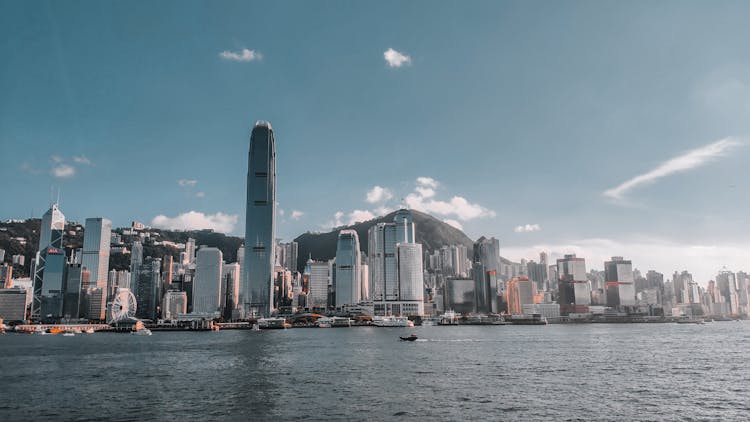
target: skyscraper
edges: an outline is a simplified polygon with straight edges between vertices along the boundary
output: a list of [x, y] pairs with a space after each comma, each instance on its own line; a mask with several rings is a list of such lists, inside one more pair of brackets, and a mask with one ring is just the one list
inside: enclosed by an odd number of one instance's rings
[[571, 313], [584, 313], [588, 312], [591, 301], [590, 289], [587, 277], [584, 258], [577, 258], [575, 254], [570, 254], [561, 259], [557, 260], [558, 289], [559, 289], [558, 300], [561, 315], [567, 315]]
[[214, 247], [202, 247], [197, 251], [196, 258], [196, 265], [195, 276], [193, 286], [193, 313], [210, 313], [219, 311], [221, 300], [222, 265], [223, 255], [219, 249]]
[[635, 290], [633, 273], [631, 261], [627, 261], [620, 257], [612, 257], [612, 260], [604, 263], [606, 289], [607, 305], [611, 307], [628, 306], [635, 306]]
[[100, 288], [106, 288], [107, 286], [111, 233], [111, 221], [105, 218], [97, 217], [99, 218], [87, 218], [85, 224], [84, 238], [82, 256], [82, 266], [86, 268], [90, 271], [91, 275], [90, 283]]
[[275, 252], [276, 164], [274, 131], [268, 122], [258, 121], [252, 130], [249, 149], [247, 183], [245, 245], [244, 273], [246, 278], [243, 282], [240, 291], [240, 298], [246, 315], [270, 315], [273, 301], [272, 281], [275, 258]]
[[62, 317], [63, 307], [63, 298], [65, 255], [63, 248], [63, 236], [65, 224], [65, 217], [56, 204], [52, 204], [50, 208], [42, 217], [40, 239], [34, 264], [33, 296], [30, 319], [38, 320], [49, 315], [54, 319]]
[[161, 259], [148, 257], [138, 267], [138, 271], [131, 274], [131, 285], [134, 285], [134, 291], [137, 303], [137, 307], [136, 316], [139, 318], [155, 320], [157, 314], [156, 309], [160, 304], [160, 293], [161, 279], [160, 275]]
[[421, 244], [414, 243], [415, 235], [415, 228], [410, 211], [404, 209], [397, 212], [392, 223], [379, 223], [371, 227], [368, 232], [368, 247], [370, 282], [372, 287], [371, 293], [375, 315], [422, 315], [424, 310], [423, 303], [423, 276]]
[[336, 307], [340, 308], [345, 305], [353, 305], [359, 303], [361, 299], [361, 283], [360, 270], [361, 257], [359, 240], [357, 232], [353, 230], [341, 230], [338, 236], [336, 256]]

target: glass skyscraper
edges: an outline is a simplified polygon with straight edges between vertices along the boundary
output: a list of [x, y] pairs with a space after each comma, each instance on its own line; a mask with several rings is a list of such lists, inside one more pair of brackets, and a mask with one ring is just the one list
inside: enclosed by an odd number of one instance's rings
[[251, 134], [248, 160], [245, 243], [244, 278], [240, 291], [240, 298], [245, 316], [256, 315], [270, 315], [273, 301], [272, 281], [275, 259], [275, 235], [276, 161], [274, 132], [269, 122], [260, 121], [255, 124]]
[[38, 320], [50, 316], [53, 320], [62, 317], [65, 257], [63, 246], [63, 237], [65, 222], [65, 217], [56, 204], [52, 204], [50, 208], [42, 217], [40, 239], [34, 265], [33, 298], [31, 310], [31, 320]]
[[336, 307], [339, 308], [345, 305], [353, 305], [359, 303], [361, 299], [361, 280], [360, 273], [361, 257], [359, 240], [357, 232], [353, 230], [343, 230], [339, 232], [336, 255]]
[[106, 288], [107, 286], [109, 259], [110, 250], [111, 230], [112, 226], [111, 221], [105, 218], [97, 217], [99, 218], [87, 218], [85, 224], [84, 238], [82, 254], [82, 266], [90, 271], [90, 285], [100, 288]]

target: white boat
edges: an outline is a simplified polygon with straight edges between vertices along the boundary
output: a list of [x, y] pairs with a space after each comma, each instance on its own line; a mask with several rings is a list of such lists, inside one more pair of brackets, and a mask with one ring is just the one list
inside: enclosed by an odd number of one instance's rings
[[134, 331], [130, 334], [134, 335], [145, 336], [151, 336], [152, 334], [151, 330], [147, 329], [149, 328], [144, 328], [143, 329], [136, 331]]
[[67, 331], [63, 333], [62, 336], [75, 336], [75, 333], [71, 331]]
[[442, 317], [438, 322], [438, 325], [458, 325], [458, 315], [453, 310], [449, 310], [444, 313]]
[[374, 316], [373, 319], [373, 325], [380, 327], [414, 327], [414, 323], [406, 317], [400, 316]]
[[353, 321], [349, 318], [343, 317], [322, 317], [316, 321], [316, 326], [320, 328], [345, 327], [351, 327]]

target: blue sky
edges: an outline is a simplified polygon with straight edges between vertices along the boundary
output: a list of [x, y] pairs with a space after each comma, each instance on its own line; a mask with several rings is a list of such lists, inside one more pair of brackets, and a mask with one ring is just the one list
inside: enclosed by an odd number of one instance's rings
[[641, 270], [692, 270], [703, 283], [724, 265], [733, 270], [750, 269], [747, 164], [750, 153], [745, 141], [750, 124], [750, 30], [746, 21], [750, 8], [746, 2], [545, 2], [541, 1], [401, 2], [328, 1], [272, 2], [99, 2], [95, 1], [0, 3], [0, 179], [3, 183], [0, 219], [39, 216], [49, 204], [51, 188], [62, 190], [61, 207], [70, 220], [103, 215], [120, 227], [134, 220], [165, 226], [208, 226], [238, 234], [243, 232], [246, 161], [249, 133], [255, 119], [269, 120], [277, 133], [279, 237], [289, 239], [306, 230], [319, 230], [396, 208], [401, 200], [462, 227], [471, 238], [489, 234], [500, 238], [504, 257], [531, 259], [542, 249], [555, 255], [573, 251], [586, 256], [595, 269], [610, 255], [625, 255]]

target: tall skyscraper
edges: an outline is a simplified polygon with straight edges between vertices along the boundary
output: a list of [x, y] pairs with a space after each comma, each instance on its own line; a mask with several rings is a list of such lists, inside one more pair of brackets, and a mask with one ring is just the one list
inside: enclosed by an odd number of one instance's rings
[[222, 280], [220, 298], [221, 296], [220, 307], [224, 310], [229, 309], [228, 315], [231, 315], [231, 311], [236, 310], [238, 303], [240, 280], [240, 263], [232, 263], [228, 264], [222, 265]]
[[276, 174], [275, 137], [271, 126], [268, 122], [258, 121], [252, 131], [249, 149], [247, 183], [245, 249], [245, 276], [240, 291], [240, 299], [246, 315], [268, 315], [272, 312], [273, 294], [273, 275], [275, 255]]
[[140, 241], [134, 241], [132, 246], [130, 268], [130, 272], [132, 275], [132, 277], [137, 277], [134, 275], [138, 272], [139, 268], [143, 261], [143, 247]]
[[570, 254], [561, 259], [557, 260], [558, 289], [559, 289], [558, 300], [561, 315], [567, 315], [571, 313], [583, 313], [587, 312], [591, 303], [591, 295], [585, 267], [585, 262], [584, 258], [577, 258], [574, 254]]
[[370, 281], [372, 288], [371, 295], [374, 303], [374, 311], [376, 315], [422, 315], [424, 310], [423, 302], [424, 298], [421, 244], [414, 243], [415, 235], [415, 228], [410, 211], [404, 209], [397, 212], [392, 223], [379, 223], [371, 227], [368, 232], [368, 248]]
[[156, 320], [157, 312], [157, 307], [160, 306], [160, 296], [161, 278], [160, 274], [161, 264], [161, 259], [148, 257], [138, 266], [138, 273], [131, 273], [131, 284], [135, 287], [134, 291], [137, 303], [136, 317], [145, 319]]
[[329, 263], [325, 261], [315, 261], [309, 259], [306, 265], [303, 277], [306, 281], [308, 290], [306, 307], [310, 309], [325, 309], [327, 306], [327, 294], [330, 277]]
[[193, 313], [211, 313], [219, 311], [221, 300], [221, 290], [223, 254], [218, 248], [210, 247], [202, 247], [197, 251], [196, 258], [196, 265], [195, 276], [193, 286]]
[[111, 235], [111, 221], [105, 218], [97, 217], [99, 218], [87, 218], [85, 224], [84, 238], [81, 265], [91, 272], [91, 278], [90, 283], [97, 287], [106, 289], [107, 285]]
[[359, 303], [361, 299], [361, 285], [360, 268], [361, 256], [359, 240], [357, 232], [353, 230], [343, 230], [339, 232], [337, 245], [336, 258], [336, 307], [340, 308], [345, 305], [353, 305]]
[[523, 314], [523, 305], [533, 304], [534, 288], [533, 283], [526, 277], [514, 277], [507, 283], [506, 296], [506, 301], [508, 305], [508, 313], [515, 315], [518, 314]]
[[631, 261], [627, 261], [620, 257], [612, 257], [612, 261], [606, 261], [604, 265], [606, 289], [607, 305], [611, 307], [628, 306], [635, 306], [635, 290], [633, 273]]
[[56, 204], [52, 204], [50, 208], [42, 217], [40, 239], [34, 263], [33, 297], [30, 316], [31, 320], [50, 319], [58, 319], [62, 317], [63, 309], [65, 258], [63, 247], [63, 236], [65, 225], [65, 217]]

